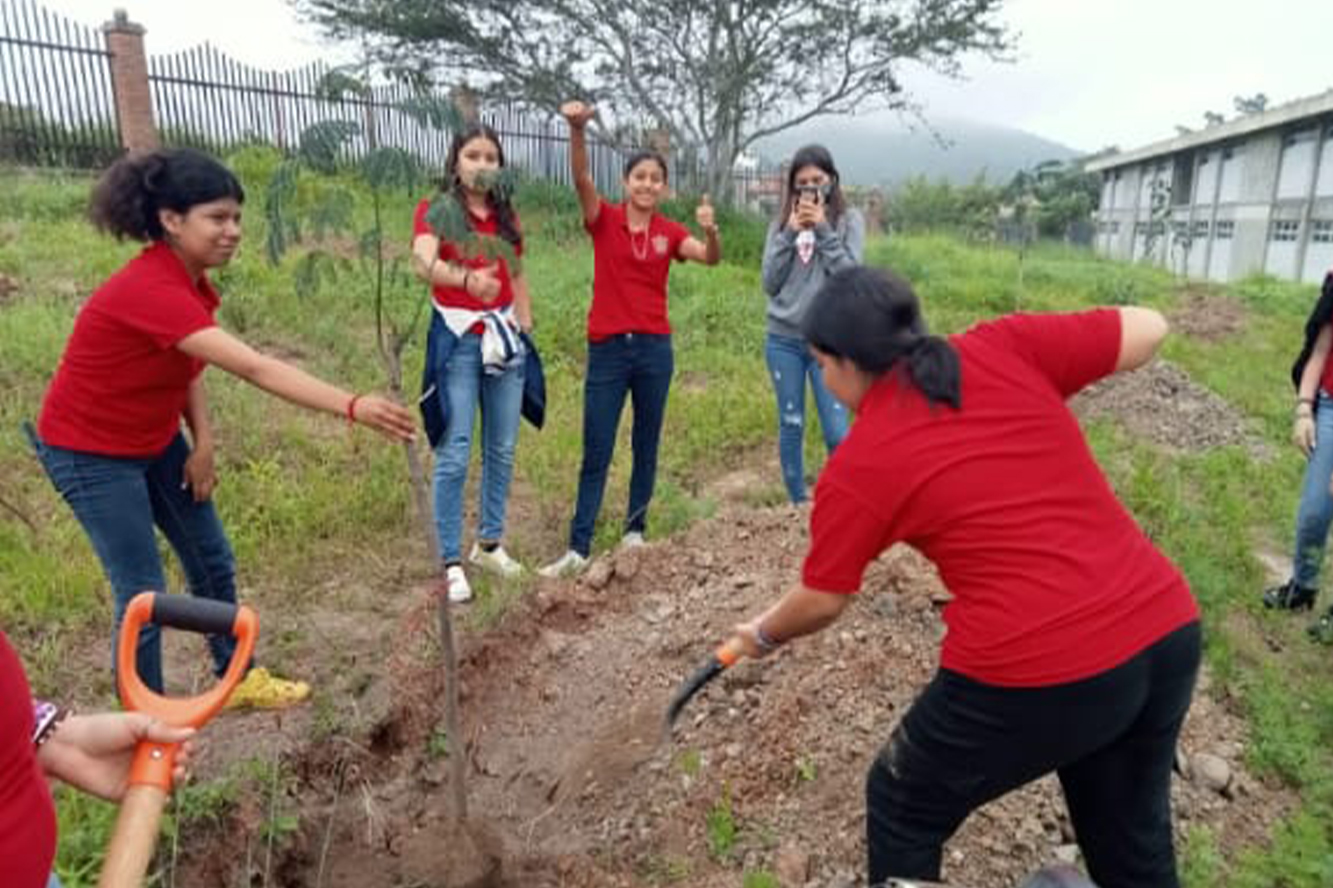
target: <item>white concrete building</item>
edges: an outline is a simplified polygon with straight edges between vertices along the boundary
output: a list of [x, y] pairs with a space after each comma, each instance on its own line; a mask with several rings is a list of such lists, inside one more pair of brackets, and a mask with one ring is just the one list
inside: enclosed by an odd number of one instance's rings
[[1103, 186], [1094, 245], [1099, 252], [1116, 258], [1154, 261], [1190, 276], [1226, 282], [1260, 270], [1281, 278], [1316, 283], [1333, 267], [1333, 89], [1324, 93], [1154, 144], [1089, 161], [1086, 169], [1102, 174]]

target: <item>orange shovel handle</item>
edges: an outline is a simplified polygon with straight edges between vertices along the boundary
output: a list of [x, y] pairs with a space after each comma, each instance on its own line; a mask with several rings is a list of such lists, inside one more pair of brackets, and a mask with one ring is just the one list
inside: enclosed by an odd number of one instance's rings
[[[201, 728], [220, 710], [249, 667], [258, 629], [258, 620], [252, 609], [242, 605], [232, 605], [188, 595], [171, 595], [147, 592], [133, 598], [126, 611], [120, 633], [117, 655], [117, 679], [121, 700], [126, 710], [143, 712], [171, 726]], [[148, 623], [211, 634], [229, 634], [236, 638], [237, 646], [225, 674], [211, 689], [197, 696], [186, 698], [169, 698], [156, 693], [144, 685], [137, 672], [136, 655], [140, 631]], [[149, 785], [170, 791], [176, 745], [143, 741], [136, 748], [129, 779], [129, 785]]]

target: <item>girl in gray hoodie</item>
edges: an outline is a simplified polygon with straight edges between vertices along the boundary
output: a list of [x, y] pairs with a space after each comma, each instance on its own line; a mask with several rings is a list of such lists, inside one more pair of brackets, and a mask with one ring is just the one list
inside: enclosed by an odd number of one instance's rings
[[776, 397], [779, 428], [779, 453], [784, 482], [791, 502], [800, 503], [806, 499], [803, 459], [806, 379], [811, 388], [828, 452], [832, 452], [847, 433], [848, 419], [845, 408], [829, 394], [799, 329], [807, 312], [819, 310], [814, 298], [825, 281], [834, 272], [861, 264], [865, 235], [864, 218], [856, 208], [847, 206], [840, 188], [838, 173], [828, 150], [820, 145], [808, 145], [796, 152], [790, 165], [783, 204], [768, 232], [761, 275], [767, 296], [767, 330], [765, 354]]

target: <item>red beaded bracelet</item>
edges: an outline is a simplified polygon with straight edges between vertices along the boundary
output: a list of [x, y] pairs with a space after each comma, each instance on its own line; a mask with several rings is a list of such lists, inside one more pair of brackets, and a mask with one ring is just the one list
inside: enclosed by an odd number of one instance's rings
[[362, 395], [358, 394], [352, 397], [348, 403], [346, 413], [349, 423], [355, 424], [356, 420], [355, 413], [355, 407], [358, 401], [361, 399]]

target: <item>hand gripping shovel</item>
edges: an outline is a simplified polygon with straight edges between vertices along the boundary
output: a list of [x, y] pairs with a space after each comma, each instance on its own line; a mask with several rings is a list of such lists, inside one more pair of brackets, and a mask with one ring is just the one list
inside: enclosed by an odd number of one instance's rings
[[[201, 728], [219, 711], [249, 666], [257, 632], [257, 618], [250, 608], [184, 595], [169, 595], [149, 592], [136, 595], [125, 613], [117, 649], [117, 675], [120, 697], [126, 710], [143, 712], [171, 726]], [[144, 741], [140, 742], [134, 754], [127, 788], [99, 880], [99, 888], [140, 888], [155, 848], [161, 816], [171, 785], [177, 745]], [[209, 691], [191, 698], [166, 698], [148, 689], [137, 675], [136, 654], [141, 628], [147, 623], [207, 634], [232, 634], [238, 644], [224, 677]]]
[[669, 738], [671, 729], [688, 702], [708, 684], [737, 662], [743, 654], [738, 641], [732, 639], [720, 646], [702, 666], [682, 684], [668, 707], [666, 718], [666, 734]]

